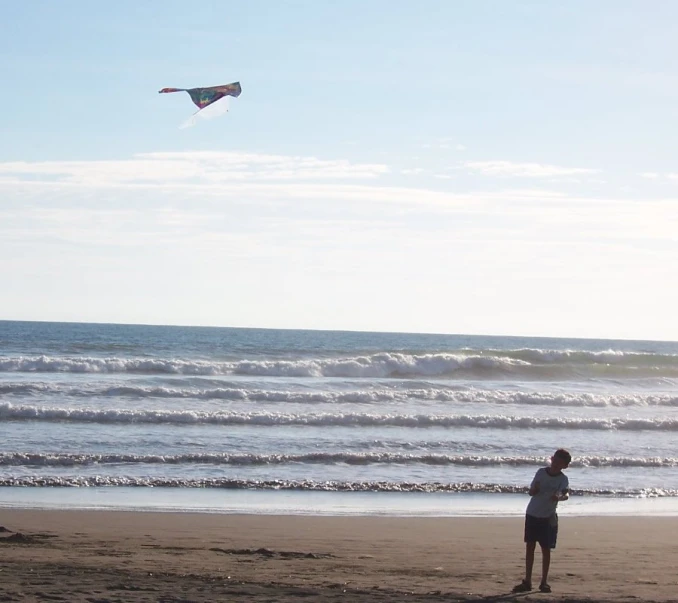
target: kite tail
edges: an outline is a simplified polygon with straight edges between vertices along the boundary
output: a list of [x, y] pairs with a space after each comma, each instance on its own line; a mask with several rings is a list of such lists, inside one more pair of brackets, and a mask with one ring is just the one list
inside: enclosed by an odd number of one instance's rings
[[209, 120], [220, 115], [226, 114], [229, 110], [229, 101], [228, 97], [220, 99], [206, 107], [197, 111], [187, 120], [178, 127], [181, 129], [188, 128], [197, 124], [199, 120]]
[[172, 87], [168, 88], [164, 88], [159, 91], [159, 93], [169, 93], [181, 91], [186, 91], [186, 89], [170, 88]]

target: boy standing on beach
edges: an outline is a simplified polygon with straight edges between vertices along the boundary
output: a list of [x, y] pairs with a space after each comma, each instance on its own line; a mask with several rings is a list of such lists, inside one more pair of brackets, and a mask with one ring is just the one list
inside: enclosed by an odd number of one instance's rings
[[512, 592], [527, 592], [532, 590], [532, 573], [536, 543], [540, 544], [542, 555], [542, 578], [539, 588], [541, 592], [551, 593], [551, 588], [547, 581], [550, 564], [551, 549], [555, 549], [558, 530], [558, 519], [556, 511], [559, 501], [566, 501], [569, 497], [569, 481], [567, 477], [562, 471], [569, 466], [571, 459], [570, 453], [564, 449], [558, 449], [551, 458], [551, 463], [549, 467], [540, 468], [536, 473], [528, 491], [531, 498], [526, 510], [524, 541], [526, 545], [526, 571], [524, 580], [514, 588]]

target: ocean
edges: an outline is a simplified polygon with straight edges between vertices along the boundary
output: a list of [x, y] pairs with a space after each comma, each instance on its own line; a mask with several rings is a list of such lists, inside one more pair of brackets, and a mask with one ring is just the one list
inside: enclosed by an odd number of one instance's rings
[[534, 474], [560, 446], [569, 449], [574, 459], [568, 470], [572, 498], [560, 506], [561, 513], [678, 515], [678, 343], [669, 342], [129, 325], [0, 321], [0, 507], [75, 508], [322, 514], [459, 515], [523, 515], [527, 500], [526, 490]]

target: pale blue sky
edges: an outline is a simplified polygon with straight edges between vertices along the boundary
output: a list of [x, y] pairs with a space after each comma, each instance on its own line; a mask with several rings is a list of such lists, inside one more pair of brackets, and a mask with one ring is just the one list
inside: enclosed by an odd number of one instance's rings
[[[670, 1], [381, 1], [99, 2], [34, 1], [4, 3], [0, 34], [0, 132], [0, 318], [15, 319], [669, 339], [677, 340], [678, 170], [674, 141], [678, 139], [678, 4]], [[225, 115], [177, 129], [195, 111], [187, 94], [157, 95], [159, 88], [215, 85], [239, 80], [244, 90]]]

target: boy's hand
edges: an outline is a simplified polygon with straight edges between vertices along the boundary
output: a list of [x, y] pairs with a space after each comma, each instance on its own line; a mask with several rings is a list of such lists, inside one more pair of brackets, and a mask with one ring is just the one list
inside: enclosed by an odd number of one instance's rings
[[556, 502], [561, 501], [565, 501], [569, 499], [569, 496], [567, 491], [562, 491], [564, 492], [556, 492], [551, 498], [552, 501]]

